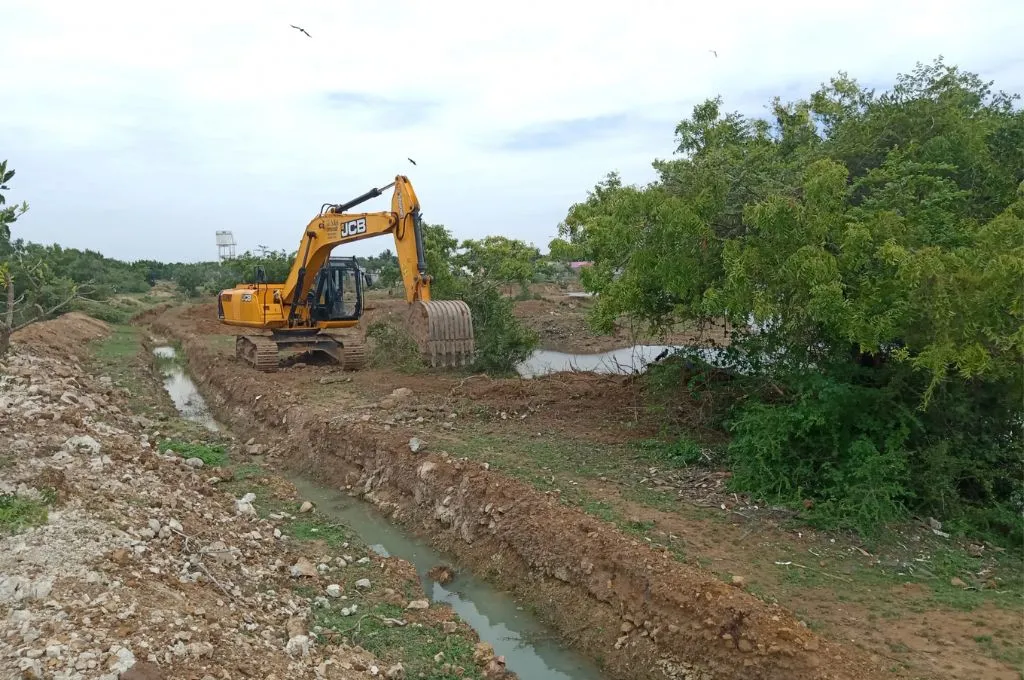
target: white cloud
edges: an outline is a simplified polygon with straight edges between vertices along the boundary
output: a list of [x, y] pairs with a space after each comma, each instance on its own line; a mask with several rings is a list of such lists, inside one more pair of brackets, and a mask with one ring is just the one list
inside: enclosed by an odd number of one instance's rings
[[[728, 107], [754, 112], [774, 94], [799, 97], [842, 69], [867, 84], [885, 88], [899, 72], [940, 55], [1013, 91], [1024, 90], [1024, 60], [1010, 55], [1024, 29], [1024, 6], [1014, 1], [926, 3], [866, 0], [854, 5], [789, 1], [696, 5], [668, 0], [611, 4], [569, 0], [492, 5], [462, 2], [244, 2], [180, 0], [166, 5], [107, 1], [7, 0], [0, 8], [0, 153], [17, 171], [10, 198], [29, 200], [32, 209], [16, 226], [17, 236], [91, 248], [124, 258], [205, 259], [215, 255], [213, 230], [231, 228], [242, 246], [295, 247], [302, 226], [325, 201], [343, 201], [404, 172], [413, 178], [428, 221], [445, 223], [462, 239], [500, 232], [546, 245], [567, 208], [610, 169], [619, 169], [627, 181], [648, 181], [651, 159], [672, 154], [674, 124], [706, 97], [722, 94]], [[376, 252], [392, 244], [379, 238], [356, 246], [355, 253]], [[575, 144], [547, 145], [561, 135]], [[312, 39], [288, 27], [303, 26]], [[386, 206], [380, 198], [368, 210]]]

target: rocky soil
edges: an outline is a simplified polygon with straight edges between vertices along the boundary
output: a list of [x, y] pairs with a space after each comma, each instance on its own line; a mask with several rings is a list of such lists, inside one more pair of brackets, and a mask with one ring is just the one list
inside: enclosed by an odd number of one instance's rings
[[[231, 495], [203, 460], [158, 450], [143, 421], [129, 411], [126, 391], [107, 377], [89, 375], [75, 356], [74, 346], [104, 333], [102, 323], [73, 318], [60, 325], [38, 328], [27, 339], [37, 344], [31, 353], [22, 342], [0, 368], [0, 677], [72, 679], [353, 678], [404, 678], [403, 663], [383, 660], [314, 624], [314, 608], [338, 606], [341, 615], [353, 615], [368, 597], [410, 566], [352, 547], [345, 558], [327, 553], [320, 544], [293, 540], [286, 531], [291, 517], [281, 512], [261, 518], [253, 494]], [[386, 625], [417, 625], [417, 617], [447, 618], [417, 600], [405, 616]], [[478, 662], [494, 677], [504, 677], [500, 659], [478, 644]], [[381, 597], [399, 597], [390, 587]]]

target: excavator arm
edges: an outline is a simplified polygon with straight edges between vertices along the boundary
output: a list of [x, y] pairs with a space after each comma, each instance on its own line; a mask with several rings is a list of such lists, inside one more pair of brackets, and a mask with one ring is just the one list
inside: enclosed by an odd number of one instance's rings
[[[389, 233], [393, 235], [407, 302], [430, 301], [430, 277], [427, 273], [423, 244], [423, 230], [419, 203], [411, 183], [407, 177], [398, 175], [392, 183], [382, 188], [375, 188], [344, 204], [324, 204], [319, 215], [308, 223], [299, 246], [296, 259], [281, 290], [282, 302], [291, 307], [290, 318], [294, 318], [297, 309], [309, 291], [315, 272], [322, 266], [336, 246], [378, 236]], [[366, 213], [344, 212], [379, 195], [393, 186], [392, 211]]]

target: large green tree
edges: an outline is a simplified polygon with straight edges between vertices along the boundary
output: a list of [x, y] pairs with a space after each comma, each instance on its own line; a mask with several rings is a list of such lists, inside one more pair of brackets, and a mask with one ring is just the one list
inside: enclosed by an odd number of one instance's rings
[[1021, 416], [1021, 361], [1024, 338], [1024, 116], [1013, 97], [939, 59], [899, 77], [890, 91], [875, 93], [842, 74], [805, 99], [788, 104], [774, 99], [768, 120], [724, 112], [720, 99], [704, 101], [676, 129], [678, 157], [653, 163], [660, 178], [647, 187], [626, 186], [613, 173], [569, 212], [560, 230], [575, 252], [595, 262], [583, 274], [585, 286], [598, 293], [594, 322], [607, 328], [622, 313], [657, 327], [677, 322], [726, 317], [737, 328], [729, 354], [747, 388], [728, 414], [735, 485], [758, 494], [791, 501], [815, 498], [819, 516], [857, 527], [876, 525], [909, 509], [974, 522], [977, 527], [1019, 532], [1024, 497], [1021, 443], [1014, 430]]
[[541, 256], [537, 248], [522, 241], [501, 236], [491, 235], [479, 240], [469, 239], [462, 242], [458, 263], [474, 274], [503, 285], [519, 285], [524, 291], [537, 272]]

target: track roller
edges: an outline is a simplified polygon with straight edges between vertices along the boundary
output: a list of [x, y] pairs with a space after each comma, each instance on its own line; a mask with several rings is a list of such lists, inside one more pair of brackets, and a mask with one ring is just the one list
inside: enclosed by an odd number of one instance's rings
[[355, 371], [360, 370], [364, 367], [367, 357], [366, 346], [362, 343], [353, 341], [345, 340], [341, 349], [342, 361], [342, 369], [348, 371]]
[[236, 336], [236, 357], [244, 361], [257, 370], [264, 372], [272, 372], [278, 369], [278, 346], [272, 339], [262, 336]]

